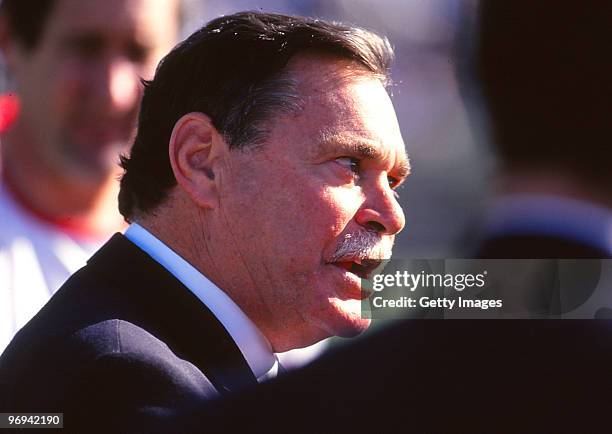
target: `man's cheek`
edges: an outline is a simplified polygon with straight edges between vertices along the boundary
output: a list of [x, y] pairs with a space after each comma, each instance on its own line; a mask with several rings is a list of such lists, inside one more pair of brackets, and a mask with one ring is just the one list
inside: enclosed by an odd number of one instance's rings
[[337, 222], [337, 224], [342, 226], [341, 229], [343, 229], [349, 221], [353, 219], [362, 204], [363, 200], [360, 190], [356, 188], [352, 189], [348, 188], [331, 188], [326, 190], [323, 203], [329, 210], [329, 214], [335, 218]]

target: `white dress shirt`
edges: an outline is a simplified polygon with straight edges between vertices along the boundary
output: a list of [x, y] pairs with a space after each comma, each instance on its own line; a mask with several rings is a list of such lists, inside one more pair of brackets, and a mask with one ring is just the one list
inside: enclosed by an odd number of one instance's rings
[[133, 222], [125, 232], [126, 237], [166, 269], [195, 295], [213, 314], [222, 324], [234, 341], [242, 353], [253, 373], [259, 382], [275, 377], [278, 371], [278, 363], [269, 343], [253, 323], [230, 297], [190, 264], [140, 225]]
[[73, 233], [38, 216], [19, 201], [5, 183], [0, 180], [0, 355], [18, 330], [32, 318], [69, 276], [85, 265], [88, 258], [102, 246], [107, 239], [107, 235], [96, 237]]

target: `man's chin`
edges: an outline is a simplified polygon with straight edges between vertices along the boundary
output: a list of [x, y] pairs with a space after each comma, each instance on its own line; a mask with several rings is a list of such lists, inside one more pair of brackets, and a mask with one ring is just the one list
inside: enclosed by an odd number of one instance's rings
[[361, 314], [361, 308], [362, 302], [359, 300], [336, 300], [335, 304], [340, 313], [338, 320], [334, 325], [333, 335], [341, 337], [348, 338], [357, 336], [367, 330], [371, 323], [371, 318], [363, 318]]

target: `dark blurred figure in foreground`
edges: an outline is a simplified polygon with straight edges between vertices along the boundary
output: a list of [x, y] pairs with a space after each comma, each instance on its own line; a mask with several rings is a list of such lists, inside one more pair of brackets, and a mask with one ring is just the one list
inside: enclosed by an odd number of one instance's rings
[[14, 80], [21, 107], [17, 120], [2, 136], [0, 199], [0, 353], [15, 333], [29, 320], [72, 273], [79, 269], [113, 232], [123, 227], [124, 223], [117, 209], [119, 153], [126, 150], [134, 128], [141, 91], [140, 78], [150, 78], [157, 62], [171, 47], [177, 37], [180, 15], [179, 0], [3, 0], [0, 6], [0, 46], [7, 66]]
[[495, 199], [484, 229], [486, 238], [477, 256], [493, 258], [608, 258], [612, 256], [612, 141], [612, 58], [609, 53], [612, 34], [612, 5], [609, 1], [561, 2], [547, 0], [530, 3], [503, 1], [484, 1], [481, 6], [480, 44], [477, 50], [477, 77], [481, 82], [486, 104], [490, 114], [492, 137], [500, 159], [500, 195]]
[[[303, 370], [224, 402], [183, 420], [185, 431], [199, 432], [204, 425], [211, 431], [232, 432], [247, 425], [250, 431], [283, 432], [290, 425], [293, 432], [476, 432], [609, 432], [607, 398], [596, 391], [610, 388], [609, 366], [612, 362], [612, 325], [606, 321], [409, 321], [325, 357]], [[610, 255], [606, 236], [612, 193], [609, 140], [610, 136], [611, 71], [608, 45], [612, 35], [611, 5], [606, 2], [507, 2], [492, 0], [483, 2], [480, 17], [482, 36], [480, 67], [493, 115], [493, 128], [501, 149], [507, 193], [521, 194], [504, 199], [513, 215], [497, 215], [507, 227], [497, 229], [480, 254], [496, 257], [606, 257]], [[230, 416], [240, 414], [240, 421]]]
[[307, 367], [241, 395], [219, 402], [172, 422], [159, 432], [277, 432], [281, 433], [344, 432], [384, 433], [403, 432], [609, 432], [608, 412], [609, 402], [606, 397], [597, 397], [599, 391], [608, 390], [612, 384], [608, 369], [612, 361], [612, 324], [604, 321], [470, 321], [416, 320], [391, 328], [323, 357]]

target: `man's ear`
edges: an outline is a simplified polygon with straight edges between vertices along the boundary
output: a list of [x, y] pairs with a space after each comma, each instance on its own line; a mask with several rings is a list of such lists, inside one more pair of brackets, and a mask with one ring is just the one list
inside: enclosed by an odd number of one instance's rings
[[187, 195], [199, 206], [203, 208], [215, 208], [218, 204], [217, 172], [221, 167], [220, 163], [227, 153], [229, 149], [222, 136], [213, 125], [211, 119], [206, 115], [197, 111], [183, 115], [176, 123], [173, 129], [169, 144], [169, 155], [171, 166], [178, 184]]

